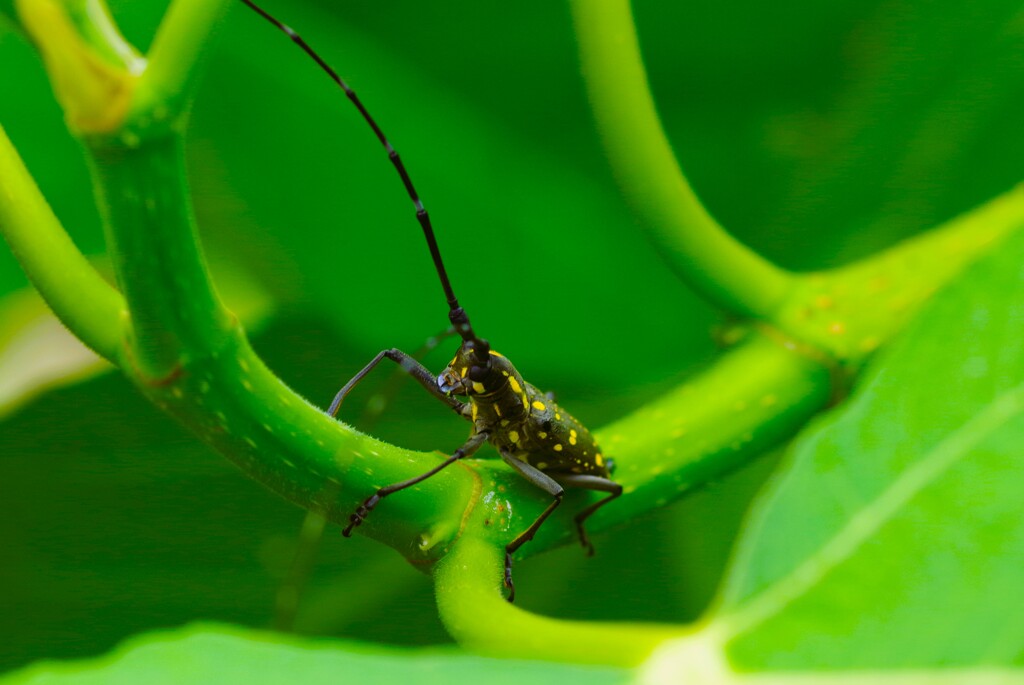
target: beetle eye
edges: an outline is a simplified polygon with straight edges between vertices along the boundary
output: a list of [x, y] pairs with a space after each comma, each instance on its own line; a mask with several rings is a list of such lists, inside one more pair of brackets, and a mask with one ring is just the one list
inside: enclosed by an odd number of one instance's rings
[[490, 369], [488, 366], [472, 365], [469, 370], [469, 378], [473, 381], [483, 382], [489, 376]]

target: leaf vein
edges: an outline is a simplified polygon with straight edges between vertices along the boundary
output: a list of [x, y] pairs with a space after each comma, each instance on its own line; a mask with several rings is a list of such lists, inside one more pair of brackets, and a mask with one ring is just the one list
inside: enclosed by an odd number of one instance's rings
[[914, 496], [940, 477], [960, 459], [965, 456], [985, 438], [992, 434], [1024, 409], [1024, 382], [997, 396], [985, 409], [957, 428], [908, 469], [877, 497], [855, 514], [839, 532], [788, 574], [733, 611], [725, 614], [717, 620], [726, 640], [750, 631], [811, 590], [833, 569], [850, 557], [887, 522], [896, 516], [901, 508]]

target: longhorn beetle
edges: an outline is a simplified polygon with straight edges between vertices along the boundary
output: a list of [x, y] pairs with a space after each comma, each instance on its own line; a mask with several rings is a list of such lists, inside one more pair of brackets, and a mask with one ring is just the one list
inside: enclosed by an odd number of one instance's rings
[[511, 603], [515, 594], [511, 570], [512, 555], [536, 534], [541, 525], [562, 501], [565, 486], [609, 493], [606, 497], [591, 504], [574, 516], [578, 538], [589, 556], [594, 552], [583, 525], [589, 516], [622, 493], [622, 486], [610, 479], [614, 462], [605, 458], [588, 430], [555, 403], [552, 396], [527, 383], [506, 357], [491, 349], [488, 341], [477, 336], [464, 309], [459, 304], [450, 284], [429, 218], [402, 160], [351, 87], [292, 29], [249, 0], [241, 1], [285, 34], [314, 61], [339, 86], [361, 114], [387, 152], [413, 204], [449, 307], [449, 321], [462, 342], [451, 362], [437, 377], [410, 355], [394, 348], [381, 351], [337, 393], [327, 412], [334, 418], [347, 394], [385, 358], [395, 362], [433, 396], [473, 424], [468, 440], [437, 466], [419, 476], [381, 488], [356, 509], [342, 533], [347, 537], [361, 524], [382, 499], [424, 481], [455, 462], [473, 455], [487, 441], [492, 443], [505, 463], [534, 485], [548, 493], [553, 499], [537, 519], [506, 546], [504, 576]]

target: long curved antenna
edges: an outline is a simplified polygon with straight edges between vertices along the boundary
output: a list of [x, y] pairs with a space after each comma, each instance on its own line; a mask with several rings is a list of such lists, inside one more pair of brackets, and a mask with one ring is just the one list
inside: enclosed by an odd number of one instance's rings
[[387, 153], [416, 209], [416, 216], [420, 224], [449, 306], [449, 319], [464, 341], [473, 341], [478, 359], [487, 360], [489, 344], [475, 335], [467, 315], [455, 296], [445, 269], [429, 216], [398, 153], [355, 93], [330, 65], [325, 62], [294, 30], [274, 17], [250, 0], [240, 0], [286, 35], [313, 60], [341, 88], [369, 125]]

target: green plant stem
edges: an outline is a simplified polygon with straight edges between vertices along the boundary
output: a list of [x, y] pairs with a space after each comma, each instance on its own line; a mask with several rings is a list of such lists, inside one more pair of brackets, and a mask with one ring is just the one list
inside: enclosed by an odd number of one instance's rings
[[727, 233], [702, 205], [679, 166], [658, 117], [644, 69], [628, 0], [574, 0], [572, 4], [583, 72], [597, 123], [616, 175], [640, 216], [646, 233], [675, 272], [713, 302], [736, 315], [771, 320], [791, 287], [794, 277], [750, 250]]
[[1008, 236], [1024, 227], [1024, 184], [930, 230], [869, 257], [831, 271], [802, 275], [777, 317], [777, 325], [792, 336], [832, 357], [852, 371], [856, 370], [873, 352], [899, 332], [935, 291], [953, 280], [969, 264], [992, 249]]
[[187, 109], [199, 77], [201, 57], [209, 48], [211, 35], [216, 25], [227, 10], [231, 0], [175, 0], [171, 4], [162, 21], [148, 54], [148, 65], [141, 78], [133, 109], [136, 115], [173, 118]]
[[61, 4], [87, 44], [103, 55], [106, 61], [112, 64], [137, 68], [141, 67], [138, 54], [135, 50], [120, 33], [104, 0], [62, 0]]
[[71, 331], [99, 355], [113, 362], [117, 358], [126, 308], [124, 300], [118, 292], [102, 278], [75, 246], [55, 216], [1, 126], [0, 129], [0, 231], [32, 281], [54, 312]]
[[107, 241], [120, 287], [128, 303], [133, 323], [131, 334], [132, 366], [147, 379], [162, 378], [175, 371], [187, 355], [222, 348], [224, 335], [233, 325], [233, 316], [224, 307], [214, 291], [196, 236], [189, 194], [183, 174], [184, 165], [181, 138], [169, 132], [142, 140], [133, 148], [119, 140], [97, 139], [89, 140], [93, 172], [106, 221]]
[[688, 632], [678, 627], [649, 624], [593, 623], [552, 619], [521, 610], [505, 600], [502, 588], [503, 551], [471, 536], [465, 536], [435, 568], [436, 594], [440, 616], [449, 632], [463, 645], [476, 652], [501, 657], [529, 658], [568, 662], [600, 664], [627, 667], [641, 664], [663, 641], [683, 637]]
[[69, 128], [79, 134], [107, 133], [118, 129], [126, 116], [133, 95], [138, 73], [144, 66], [144, 62], [118, 32], [102, 0], [18, 0], [17, 6], [22, 26], [31, 37], [44, 60], [56, 98], [62, 106]]
[[[791, 437], [832, 402], [834, 378], [827, 361], [785, 339], [760, 331], [750, 331], [746, 339], [719, 357], [702, 372], [633, 413], [597, 431], [605, 452], [618, 462], [615, 478], [629, 495], [614, 515], [628, 520], [649, 509], [651, 501], [659, 507], [717, 479]], [[611, 506], [593, 516], [594, 529], [605, 526], [602, 518], [611, 514]]]

